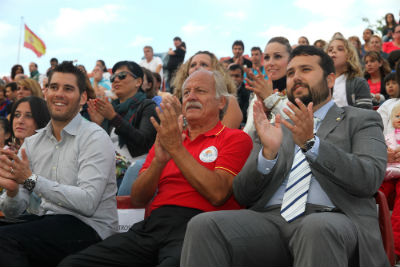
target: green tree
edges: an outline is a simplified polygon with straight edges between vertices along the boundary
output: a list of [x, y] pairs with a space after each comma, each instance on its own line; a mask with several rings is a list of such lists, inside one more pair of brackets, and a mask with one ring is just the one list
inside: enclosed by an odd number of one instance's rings
[[370, 22], [369, 18], [365, 17], [362, 18], [362, 21], [366, 23], [367, 23], [367, 27], [373, 30], [377, 33], [378, 31], [382, 34], [384, 26], [386, 26], [385, 17], [384, 15], [383, 17], [379, 19], [373, 24]]

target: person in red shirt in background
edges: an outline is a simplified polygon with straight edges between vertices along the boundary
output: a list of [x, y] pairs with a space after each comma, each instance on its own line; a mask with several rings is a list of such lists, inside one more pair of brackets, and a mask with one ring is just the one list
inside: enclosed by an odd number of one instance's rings
[[384, 59], [382, 57], [379, 52], [370, 51], [365, 54], [364, 59], [365, 67], [364, 76], [367, 81], [369, 85], [374, 106], [379, 105], [389, 98], [385, 90], [384, 81], [385, 76], [390, 73], [390, 68], [388, 62]]
[[187, 122], [186, 130], [182, 131], [183, 118], [179, 111], [180, 103], [176, 97], [167, 96], [161, 104], [162, 112], [157, 108], [160, 124], [154, 118], [150, 119], [157, 131], [157, 137], [154, 145], [148, 155], [138, 178], [132, 186], [131, 195], [133, 205], [137, 207], [149, 207], [151, 213], [145, 220], [136, 224], [126, 233], [118, 234], [65, 259], [59, 266], [179, 266], [181, 251], [187, 224], [192, 217], [202, 212], [238, 209], [242, 208], [232, 195], [232, 185], [234, 177], [240, 172], [252, 149], [252, 139], [241, 130], [228, 128], [220, 122], [228, 95], [223, 75], [219, 72], [200, 69], [191, 74], [182, 85], [183, 97], [182, 112]]
[[394, 29], [394, 31], [392, 35], [393, 39], [393, 41], [391, 42], [384, 42], [382, 48], [383, 52], [390, 54], [389, 53], [395, 50], [400, 50], [400, 25], [397, 25]]

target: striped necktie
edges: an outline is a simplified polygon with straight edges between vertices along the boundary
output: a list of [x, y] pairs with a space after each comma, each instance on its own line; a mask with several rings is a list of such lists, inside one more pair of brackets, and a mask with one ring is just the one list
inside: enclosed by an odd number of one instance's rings
[[[308, 194], [312, 173], [308, 163], [301, 149], [296, 148], [297, 150], [288, 179], [281, 207], [281, 215], [287, 222], [291, 222], [300, 216], [304, 214], [307, 200]], [[320, 119], [314, 117], [314, 133], [316, 128], [319, 123]]]

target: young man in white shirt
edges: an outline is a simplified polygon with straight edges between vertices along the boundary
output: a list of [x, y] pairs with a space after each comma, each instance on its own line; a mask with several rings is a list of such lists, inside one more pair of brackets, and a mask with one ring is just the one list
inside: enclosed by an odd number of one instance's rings
[[[84, 119], [79, 113], [87, 98], [84, 74], [69, 62], [64, 62], [55, 68], [49, 78], [49, 86], [46, 92], [47, 105], [52, 119], [48, 125], [29, 138], [25, 139], [18, 156], [10, 150], [0, 150], [0, 186], [7, 190], [0, 198], [0, 208], [7, 218], [16, 218], [13, 224], [6, 221], [0, 224], [0, 248], [2, 252], [0, 259], [0, 266], [27, 266], [31, 265], [54, 266], [64, 257], [87, 247], [113, 234], [117, 228], [115, 165], [115, 156], [113, 146], [106, 132], [95, 124]], [[42, 199], [37, 215], [22, 215], [29, 205], [30, 196], [33, 191]]]

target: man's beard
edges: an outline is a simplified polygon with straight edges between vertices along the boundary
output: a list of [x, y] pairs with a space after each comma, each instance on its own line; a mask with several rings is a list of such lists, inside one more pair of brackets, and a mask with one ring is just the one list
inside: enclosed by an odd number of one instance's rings
[[51, 119], [55, 121], [62, 122], [67, 122], [73, 119], [80, 110], [81, 109], [80, 100], [79, 98], [78, 100], [63, 113], [59, 114], [57, 112], [53, 112], [53, 107], [52, 107], [48, 105], [48, 109], [50, 114]]
[[316, 87], [311, 88], [308, 84], [300, 82], [295, 83], [288, 93], [288, 100], [294, 104], [294, 105], [298, 106], [292, 93], [294, 88], [299, 85], [304, 88], [307, 88], [308, 93], [309, 94], [298, 97], [295, 98], [299, 98], [306, 107], [309, 103], [313, 102], [313, 106], [316, 106], [325, 101], [329, 95], [329, 90], [326, 79], [322, 79], [316, 86]]

